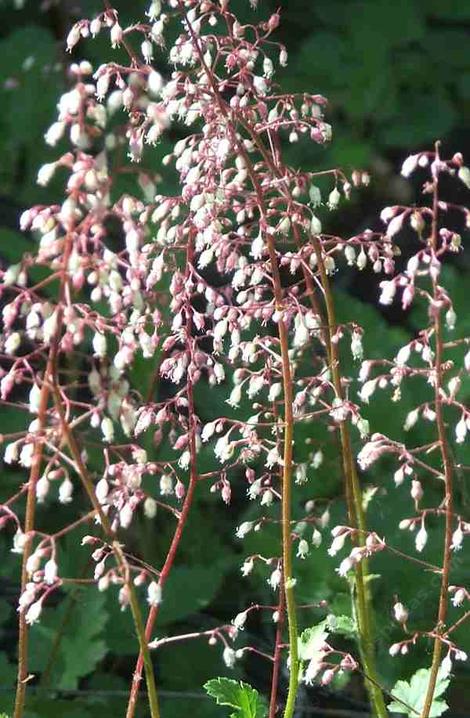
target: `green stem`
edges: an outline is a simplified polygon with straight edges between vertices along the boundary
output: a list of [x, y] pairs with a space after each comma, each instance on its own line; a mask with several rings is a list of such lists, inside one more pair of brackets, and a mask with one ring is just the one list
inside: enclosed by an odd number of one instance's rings
[[[366, 686], [375, 715], [379, 718], [387, 718], [387, 712], [383, 694], [378, 683], [375, 659], [373, 609], [370, 593], [367, 585], [368, 573], [367, 562], [363, 561], [355, 565], [355, 585], [356, 611], [359, 633], [359, 649], [366, 679]], [[349, 520], [353, 528], [359, 529], [359, 541], [365, 541], [366, 525], [365, 514], [362, 504], [362, 495], [352, 449], [349, 428], [346, 422], [342, 421], [339, 426], [343, 466], [346, 488], [346, 497]], [[337, 330], [334, 302], [329, 278], [325, 268], [320, 243], [317, 236], [312, 236], [322, 287], [324, 292], [327, 323], [325, 334], [327, 341], [327, 349], [333, 384], [337, 398], [344, 400], [337, 344], [332, 339]]]

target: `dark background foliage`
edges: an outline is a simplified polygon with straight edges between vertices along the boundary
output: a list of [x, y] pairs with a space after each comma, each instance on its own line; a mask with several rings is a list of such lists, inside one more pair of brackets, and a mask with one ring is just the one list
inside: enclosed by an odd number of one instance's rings
[[[470, 3], [457, 0], [292, 0], [281, 2], [282, 21], [278, 37], [289, 49], [289, 65], [279, 76], [285, 90], [320, 92], [330, 99], [329, 114], [335, 136], [327, 149], [303, 143], [286, 148], [291, 161], [309, 169], [340, 166], [348, 171], [357, 166], [371, 171], [372, 182], [336, 214], [323, 216], [327, 229], [347, 234], [378, 225], [377, 214], [382, 205], [412, 201], [417, 189], [396, 175], [401, 162], [410, 152], [427, 148], [440, 137], [447, 155], [459, 150], [470, 157], [470, 57], [468, 50]], [[0, 262], [8, 265], [32, 245], [17, 232], [18, 214], [31, 203], [60, 201], [61, 184], [55, 180], [46, 190], [34, 184], [38, 166], [52, 159], [55, 151], [43, 144], [43, 134], [54, 118], [56, 101], [67, 84], [63, 38], [74, 19], [91, 16], [102, 7], [98, 0], [61, 0], [58, 4], [27, 0], [21, 10], [5, 0], [0, 5]], [[129, 616], [120, 613], [115, 597], [84, 589], [67, 592], [44, 612], [43, 620], [31, 632], [31, 671], [36, 674], [28, 707], [28, 718], [97, 718], [103, 715], [123, 715], [126, 689], [133, 667], [135, 644]], [[209, 628], [230, 619], [250, 602], [266, 602], [269, 597], [265, 580], [256, 576], [242, 582], [238, 567], [248, 552], [273, 553], [268, 529], [241, 545], [234, 537], [234, 526], [254, 514], [240, 480], [229, 510], [206, 494], [197, 501], [179, 559], [166, 590], [159, 635]], [[373, 572], [382, 576], [373, 583], [379, 612], [379, 665], [387, 687], [430, 660], [424, 652], [402, 659], [382, 661], [396, 630], [389, 619], [394, 590], [409, 605], [416, 626], [432, 625], [437, 587], [407, 564], [382, 557], [373, 564]], [[199, 641], [162, 650], [157, 662], [158, 683], [162, 685], [164, 718], [176, 718], [190, 711], [194, 718], [224, 715], [200, 696], [201, 684], [222, 672], [219, 651]], [[366, 354], [393, 353], [419, 325], [420, 313], [379, 312], [371, 305], [377, 298], [377, 277], [354, 271], [340, 275], [337, 282], [340, 319], [359, 319], [366, 331]], [[16, 641], [15, 602], [18, 590], [18, 558], [9, 552], [11, 536], [1, 537], [0, 590], [0, 709], [11, 709]], [[349, 613], [349, 601], [344, 582], [334, 576], [335, 563], [322, 548], [299, 566], [302, 602], [328, 599], [333, 610]], [[397, 530], [397, 521], [409, 510], [407, 492], [392, 489], [389, 467], [382, 465], [374, 477], [382, 487], [369, 509], [370, 523], [404, 551], [412, 549], [412, 539]], [[305, 691], [301, 693], [299, 716], [332, 715], [327, 710], [344, 710], [343, 716], [367, 715], [361, 682], [353, 679], [348, 685]], [[140, 516], [124, 539], [132, 551], [159, 566], [172, 527], [162, 515], [152, 523]], [[337, 456], [320, 435], [312, 438], [325, 443], [326, 463], [315, 484], [303, 490], [302, 500], [316, 496], [333, 500], [334, 519], [343, 513]], [[405, 395], [398, 411], [390, 412], [389, 395], [379, 398], [367, 411], [371, 422], [400, 439], [405, 412], [417, 399], [417, 393]], [[62, 546], [60, 561], [62, 575], [86, 575], [90, 568], [76, 532]], [[461, 664], [451, 695], [452, 716], [465, 716], [470, 712], [468, 668]], [[446, 277], [455, 291], [457, 314], [465, 322], [466, 261], [460, 257]], [[270, 671], [260, 661], [248, 658], [238, 665], [234, 674], [267, 691]], [[114, 56], [105, 38], [79, 44], [73, 59], [87, 58], [96, 66]], [[275, 629], [263, 616], [251, 622], [243, 638], [269, 650]], [[51, 531], [66, 519], [67, 507], [59, 518], [53, 498], [40, 513], [41, 528]], [[3, 467], [0, 484], [1, 501], [25, 478], [15, 468]], [[140, 18], [147, 3], [118, 0], [122, 24]], [[208, 421], [216, 401], [224, 399], [225, 388], [212, 392], [210, 407], [204, 395], [197, 397], [200, 414]], [[426, 560], [438, 564], [440, 531], [436, 525], [426, 551]], [[0, 419], [0, 430], [21, 424], [22, 417], [3, 407]], [[145, 161], [156, 168], [172, 137], [148, 154]], [[458, 502], [468, 521], [468, 501], [462, 476], [458, 478]], [[233, 0], [243, 19], [252, 13], [247, 0]], [[468, 573], [470, 565], [459, 558], [454, 581]], [[269, 0], [260, 3], [259, 14], [274, 10], [279, 4]], [[139, 378], [143, 385], [149, 381], [149, 369], [143, 361]], [[304, 619], [312, 624], [324, 616], [319, 610]], [[463, 631], [459, 638], [464, 648], [470, 649], [470, 641]], [[307, 428], [298, 428], [298, 445], [302, 444]], [[164, 179], [163, 192], [172, 184]]]

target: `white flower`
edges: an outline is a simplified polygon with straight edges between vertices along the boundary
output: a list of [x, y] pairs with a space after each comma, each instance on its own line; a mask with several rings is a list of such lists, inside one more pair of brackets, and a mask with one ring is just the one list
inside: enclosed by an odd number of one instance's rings
[[311, 464], [313, 469], [317, 469], [322, 465], [324, 456], [322, 451], [321, 450], [317, 450], [314, 454], [312, 460], [312, 464]]
[[322, 536], [321, 532], [317, 529], [315, 528], [312, 535], [312, 545], [316, 548], [317, 548], [321, 545], [322, 541]]
[[369, 400], [375, 391], [377, 383], [378, 382], [374, 379], [365, 382], [360, 390], [359, 395], [361, 399], [364, 403], [369, 403]]
[[8, 337], [5, 342], [4, 348], [7, 355], [13, 355], [19, 347], [21, 342], [21, 335], [17, 332], [12, 332]]
[[248, 386], [248, 397], [251, 399], [263, 389], [265, 383], [263, 375], [259, 374], [260, 375], [254, 375], [250, 378]]
[[150, 496], [145, 499], [143, 508], [144, 510], [144, 514], [148, 519], [152, 519], [156, 516], [157, 512], [157, 502]]
[[37, 414], [39, 410], [41, 395], [41, 389], [35, 382], [30, 390], [29, 397], [29, 411], [34, 414]]
[[12, 553], [22, 554], [25, 545], [27, 540], [27, 535], [19, 528], [18, 528], [13, 538], [13, 547], [11, 550]]
[[274, 402], [281, 395], [282, 391], [282, 384], [278, 382], [271, 384], [268, 395], [268, 399], [270, 402]]
[[251, 256], [256, 260], [261, 259], [266, 250], [265, 243], [263, 240], [261, 231], [256, 238], [252, 242], [250, 252]]
[[236, 530], [236, 537], [242, 539], [252, 530], [254, 523], [249, 521], [246, 521], [241, 523]]
[[160, 478], [160, 494], [163, 496], [172, 495], [174, 491], [173, 484], [173, 480], [171, 476], [166, 474], [162, 474]]
[[231, 648], [227, 646], [226, 646], [223, 651], [223, 660], [225, 664], [228, 668], [233, 668], [236, 662], [236, 652]]
[[466, 420], [464, 414], [456, 425], [455, 430], [456, 439], [456, 443], [463, 443], [465, 440], [467, 432], [467, 425]]
[[407, 414], [403, 428], [404, 428], [404, 431], [408, 431], [412, 429], [415, 425], [416, 424], [419, 417], [419, 411], [418, 407]]
[[246, 622], [247, 616], [247, 612], [245, 611], [237, 614], [233, 620], [232, 623], [238, 631], [239, 630], [243, 630]]
[[261, 498], [260, 505], [263, 506], [269, 506], [272, 504], [274, 497], [273, 493], [270, 489], [266, 489], [263, 493]]
[[363, 270], [367, 264], [367, 256], [362, 247], [361, 250], [359, 254], [356, 262], [356, 266], [357, 266], [359, 270]]
[[464, 533], [463, 532], [460, 523], [457, 528], [454, 532], [452, 536], [452, 541], [451, 548], [455, 551], [460, 550], [463, 542], [464, 537]]
[[316, 215], [312, 214], [310, 225], [310, 230], [313, 235], [316, 235], [321, 234], [322, 230], [322, 226], [321, 222]]
[[46, 584], [51, 585], [56, 581], [58, 573], [58, 568], [57, 564], [54, 559], [50, 558], [52, 559], [48, 560], [44, 566], [44, 579]]
[[111, 28], [110, 36], [112, 47], [115, 48], [119, 46], [122, 40], [123, 36], [123, 32], [121, 26], [116, 21]]
[[241, 568], [241, 572], [244, 577], [248, 576], [252, 571], [254, 566], [254, 562], [252, 558], [249, 558], [242, 564]]
[[352, 355], [355, 360], [362, 360], [363, 356], [363, 352], [362, 337], [359, 332], [353, 332], [351, 336], [351, 351]]
[[408, 619], [408, 612], [404, 605], [400, 602], [395, 603], [393, 608], [395, 620], [400, 623], [406, 623]]
[[94, 356], [102, 358], [106, 356], [107, 350], [107, 342], [105, 334], [98, 332], [96, 332], [93, 337], [92, 343], [94, 354]]
[[308, 342], [309, 338], [309, 331], [305, 323], [304, 319], [302, 315], [297, 315], [295, 319], [294, 325], [295, 329], [294, 331], [293, 346], [300, 347], [304, 345]]
[[149, 74], [147, 78], [148, 87], [150, 91], [153, 95], [159, 95], [163, 87], [163, 79], [160, 73], [154, 70], [152, 70]]
[[80, 38], [81, 33], [80, 32], [80, 25], [76, 24], [72, 26], [72, 27], [67, 36], [66, 43], [66, 48], [67, 52], [71, 52], [73, 48], [78, 42]]
[[419, 502], [422, 499], [423, 495], [423, 491], [422, 486], [420, 481], [418, 480], [413, 479], [411, 483], [411, 496], [415, 502]]
[[114, 436], [114, 426], [112, 421], [109, 417], [105, 417], [101, 423], [101, 430], [105, 441], [109, 443], [113, 442]]
[[40, 599], [30, 606], [26, 614], [25, 620], [28, 625], [31, 625], [37, 622], [41, 614], [42, 610], [42, 603]]
[[189, 466], [191, 461], [191, 454], [189, 450], [185, 450], [181, 455], [178, 460], [178, 466], [184, 470], [188, 469]]
[[59, 488], [59, 502], [62, 504], [66, 504], [71, 502], [72, 498], [73, 488], [73, 483], [67, 476], [61, 484]]
[[274, 72], [274, 66], [272, 61], [269, 57], [265, 56], [263, 62], [263, 73], [266, 78], [271, 78]]
[[217, 421], [213, 421], [205, 425], [202, 431], [201, 436], [201, 440], [204, 442], [208, 441], [213, 435], [215, 431], [217, 425]]
[[397, 209], [396, 207], [386, 207], [381, 211], [380, 216], [380, 220], [381, 218], [382, 222], [386, 224], [395, 216]]
[[386, 237], [391, 238], [394, 236], [400, 231], [402, 227], [405, 214], [403, 213], [394, 217], [389, 223], [386, 232]]
[[453, 308], [451, 307], [446, 313], [445, 317], [446, 325], [449, 330], [453, 330], [455, 327], [457, 316]]
[[301, 539], [298, 544], [296, 556], [304, 560], [309, 553], [309, 546], [308, 542], [304, 539]]
[[423, 523], [415, 538], [416, 551], [422, 552], [427, 542], [428, 536], [427, 532]]
[[270, 469], [276, 465], [282, 465], [282, 460], [279, 454], [277, 447], [273, 447], [268, 453], [266, 459], [265, 465]]
[[336, 535], [333, 540], [332, 544], [328, 550], [328, 554], [331, 556], [335, 556], [343, 547], [347, 537], [347, 533], [341, 533], [343, 534]]
[[62, 121], [57, 121], [52, 124], [47, 131], [44, 137], [46, 144], [53, 147], [57, 144], [62, 137], [65, 131], [66, 123]]
[[280, 583], [281, 579], [281, 570], [277, 567], [272, 573], [268, 580], [268, 583], [274, 591], [277, 589]]
[[153, 47], [152, 42], [148, 40], [144, 40], [141, 44], [141, 53], [147, 65], [151, 64], [153, 57]]
[[253, 85], [257, 93], [263, 96], [266, 95], [268, 89], [268, 85], [265, 78], [260, 76], [253, 76]]
[[98, 482], [95, 488], [95, 494], [100, 504], [103, 504], [105, 501], [109, 491], [109, 485], [106, 479], [102, 477]]
[[411, 174], [416, 168], [418, 164], [419, 156], [418, 154], [408, 156], [402, 164], [401, 172], [402, 176], [408, 178]]
[[354, 566], [354, 560], [350, 557], [346, 557], [340, 564], [339, 568], [337, 569], [336, 570], [339, 576], [344, 577], [345, 577]]
[[395, 358], [395, 363], [399, 366], [405, 366], [410, 357], [411, 350], [409, 345], [406, 345], [400, 349], [397, 354]]
[[38, 503], [43, 503], [49, 491], [50, 483], [46, 475], [42, 475], [39, 479], [36, 484], [36, 495]]
[[55, 172], [56, 168], [56, 163], [47, 163], [41, 166], [38, 172], [36, 183], [41, 186], [46, 186], [52, 178]]
[[[328, 199], [328, 208], [331, 210], [335, 210], [338, 205], [341, 197], [340, 193], [336, 187], [330, 192]], [[352, 247], [353, 251], [354, 253], [354, 249]], [[354, 255], [355, 257], [355, 252]]]
[[452, 599], [452, 603], [454, 607], [459, 607], [457, 606], [463, 605], [462, 604], [466, 597], [466, 593], [465, 589], [461, 588], [458, 588], [454, 595]]
[[5, 446], [5, 452], [3, 456], [3, 461], [7, 464], [14, 464], [17, 460], [18, 462], [19, 450], [20, 445], [19, 441], [13, 441]]
[[356, 258], [356, 251], [354, 247], [350, 245], [346, 245], [345, 250], [344, 248], [344, 253], [347, 263], [349, 266], [353, 266], [355, 262]]
[[162, 590], [160, 584], [153, 580], [149, 585], [147, 589], [147, 601], [150, 606], [157, 606], [161, 603], [162, 597]]
[[129, 527], [132, 521], [133, 515], [133, 511], [131, 506], [127, 501], [119, 512], [119, 520], [121, 527], [125, 529]]

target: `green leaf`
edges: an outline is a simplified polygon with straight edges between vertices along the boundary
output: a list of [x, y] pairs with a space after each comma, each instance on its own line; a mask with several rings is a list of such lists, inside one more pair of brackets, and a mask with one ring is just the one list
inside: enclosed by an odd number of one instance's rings
[[204, 687], [209, 696], [215, 699], [218, 705], [228, 706], [235, 709], [236, 713], [232, 714], [232, 718], [263, 718], [266, 714], [266, 707], [259, 695], [258, 691], [245, 683], [226, 678], [219, 677], [211, 680], [206, 683]]
[[304, 630], [299, 639], [299, 659], [305, 661], [311, 661], [317, 659], [321, 654], [321, 649], [328, 637], [329, 631], [327, 624], [328, 620], [326, 619], [316, 625], [305, 630]]
[[[402, 680], [397, 681], [391, 693], [395, 700], [387, 707], [392, 711], [399, 713], [404, 714], [410, 718], [420, 715], [423, 709], [431, 672], [431, 669], [420, 669], [411, 677], [410, 682]], [[441, 665], [438, 675], [432, 704], [430, 714], [430, 718], [436, 718], [442, 715], [448, 708], [447, 702], [439, 699], [447, 688], [449, 683], [448, 672], [443, 669]]]
[[189, 567], [178, 566], [173, 569], [166, 584], [160, 609], [159, 625], [172, 623], [181, 619], [206, 607], [214, 597], [219, 587], [223, 574], [223, 566], [219, 564], [213, 564], [208, 566], [196, 565]]
[[337, 616], [333, 614], [329, 614], [326, 619], [326, 624], [327, 628], [330, 632], [350, 638], [356, 638], [358, 630], [356, 623], [353, 618], [345, 615], [341, 615]]
[[93, 672], [96, 666], [106, 653], [107, 647], [102, 635], [107, 619], [105, 609], [105, 596], [94, 589], [76, 591], [56, 609], [45, 609], [41, 622], [34, 626], [31, 632], [31, 670], [42, 672], [47, 669], [50, 683], [57, 689], [77, 689], [79, 679]]

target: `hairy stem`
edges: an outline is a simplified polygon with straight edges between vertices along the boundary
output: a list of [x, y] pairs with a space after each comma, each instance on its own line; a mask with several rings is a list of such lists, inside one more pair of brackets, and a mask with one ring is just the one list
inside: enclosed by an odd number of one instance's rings
[[[420, 718], [429, 718], [436, 686], [441, 661], [442, 645], [440, 633], [444, 630], [447, 617], [448, 605], [448, 591], [451, 566], [453, 522], [453, 464], [445, 427], [441, 389], [442, 390], [444, 353], [441, 310], [437, 308], [434, 319], [435, 353], [435, 380], [434, 384], [436, 423], [444, 473], [445, 509], [445, 529], [443, 555], [443, 561], [436, 631], [430, 675], [423, 708]], [[435, 253], [438, 247], [438, 177], [434, 178], [433, 194], [433, 215], [431, 233], [431, 247]], [[433, 279], [433, 295], [438, 307], [439, 290], [436, 279]], [[439, 157], [439, 143], [436, 143], [436, 156]]]

